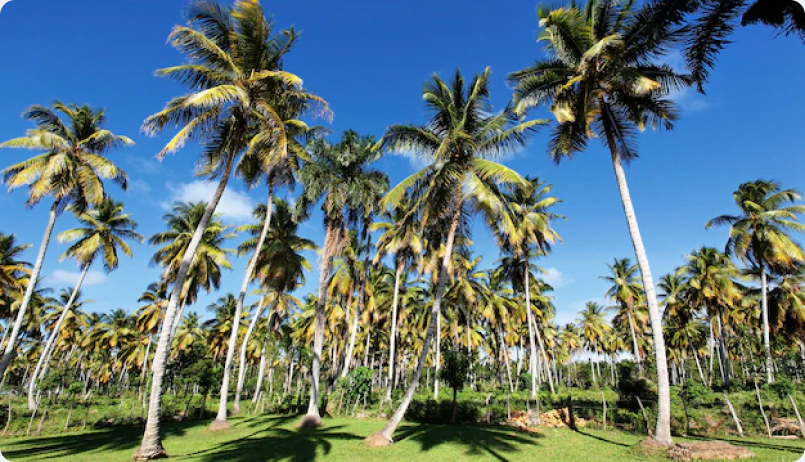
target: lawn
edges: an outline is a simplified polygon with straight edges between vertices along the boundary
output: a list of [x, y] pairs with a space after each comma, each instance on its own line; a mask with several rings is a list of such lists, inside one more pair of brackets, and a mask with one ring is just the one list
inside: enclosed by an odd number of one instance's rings
[[[232, 461], [241, 462], [274, 460], [309, 461], [318, 458], [335, 461], [442, 461], [453, 462], [465, 460], [529, 461], [542, 460], [551, 462], [572, 461], [618, 461], [646, 460], [632, 447], [640, 441], [641, 436], [618, 431], [547, 429], [537, 434], [524, 433], [501, 427], [403, 424], [396, 435], [397, 443], [389, 448], [371, 449], [360, 444], [363, 438], [383, 426], [380, 420], [335, 418], [326, 420], [322, 429], [300, 431], [293, 428], [296, 416], [248, 416], [233, 419], [233, 429], [225, 433], [209, 433], [202, 421], [171, 423], [165, 426], [165, 445], [172, 459], [206, 462]], [[129, 461], [132, 453], [140, 440], [142, 428], [129, 426], [110, 428], [66, 435], [31, 438], [0, 439], [0, 452], [12, 462], [42, 460], [93, 462]], [[792, 462], [800, 457], [805, 446], [800, 442], [744, 440], [756, 453], [756, 460]]]

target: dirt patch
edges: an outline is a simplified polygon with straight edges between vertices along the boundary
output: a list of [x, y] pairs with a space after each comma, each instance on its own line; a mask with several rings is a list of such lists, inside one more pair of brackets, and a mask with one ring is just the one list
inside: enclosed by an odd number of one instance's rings
[[722, 441], [699, 441], [697, 442], [680, 443], [671, 447], [668, 452], [669, 457], [674, 460], [686, 461], [697, 460], [725, 460], [746, 459], [754, 457], [754, 454], [747, 448], [732, 445]]

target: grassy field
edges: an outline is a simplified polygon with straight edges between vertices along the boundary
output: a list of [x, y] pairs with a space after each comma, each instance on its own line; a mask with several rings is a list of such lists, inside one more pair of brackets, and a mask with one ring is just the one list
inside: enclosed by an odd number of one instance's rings
[[[382, 426], [382, 421], [370, 419], [327, 418], [322, 429], [300, 431], [293, 428], [296, 416], [248, 416], [233, 419], [233, 429], [225, 433], [211, 433], [206, 430], [206, 422], [198, 421], [166, 424], [164, 443], [172, 459], [210, 462], [229, 461], [244, 462], [273, 460], [304, 461], [319, 459], [338, 461], [397, 461], [408, 460], [439, 461], [486, 460], [509, 461], [544, 460], [552, 462], [571, 461], [617, 461], [646, 460], [632, 447], [641, 440], [641, 436], [618, 431], [547, 429], [535, 435], [499, 427], [404, 424], [396, 435], [397, 443], [389, 448], [371, 449], [360, 444], [363, 438]], [[56, 436], [29, 438], [0, 439], [0, 452], [12, 462], [40, 460], [95, 462], [128, 461], [141, 436], [142, 428], [127, 426]], [[799, 458], [805, 448], [802, 442], [743, 440], [756, 454], [756, 460], [790, 462]]]

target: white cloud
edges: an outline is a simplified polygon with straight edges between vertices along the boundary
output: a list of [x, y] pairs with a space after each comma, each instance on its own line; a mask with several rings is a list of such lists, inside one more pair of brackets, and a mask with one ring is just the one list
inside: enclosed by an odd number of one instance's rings
[[[66, 284], [72, 286], [76, 285], [80, 276], [80, 271], [73, 271], [55, 270], [47, 279], [49, 284], [55, 285]], [[89, 271], [86, 276], [82, 285], [84, 287], [103, 284], [108, 277], [103, 272], [97, 271]]]
[[556, 268], [548, 268], [545, 273], [540, 276], [546, 283], [550, 285], [555, 289], [565, 286], [574, 282], [572, 278], [567, 276]]
[[124, 160], [136, 170], [143, 173], [147, 173], [151, 174], [160, 171], [162, 166], [161, 162], [153, 158], [150, 158], [128, 154]]
[[668, 97], [677, 103], [683, 112], [700, 112], [709, 109], [712, 105], [706, 100], [705, 96], [695, 91], [695, 89], [688, 87], [672, 93]]
[[147, 194], [151, 192], [151, 187], [148, 183], [141, 179], [135, 179], [135, 180], [128, 182], [128, 190], [133, 193], [140, 194]]
[[[251, 218], [254, 205], [252, 200], [246, 193], [227, 188], [222, 196], [215, 213], [220, 214], [223, 218], [231, 221], [242, 222], [248, 222]], [[218, 183], [202, 181], [192, 181], [194, 182], [183, 184], [178, 184], [168, 183], [167, 187], [171, 194], [169, 201], [159, 204], [164, 208], [169, 209], [174, 202], [207, 202], [212, 198]]]

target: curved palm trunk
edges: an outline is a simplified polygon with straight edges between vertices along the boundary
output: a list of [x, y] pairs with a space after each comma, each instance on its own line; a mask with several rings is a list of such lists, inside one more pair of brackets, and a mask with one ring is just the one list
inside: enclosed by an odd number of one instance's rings
[[643, 368], [642, 361], [638, 343], [636, 335], [636, 330], [634, 324], [631, 306], [627, 310], [627, 315], [629, 323], [630, 329], [631, 334], [633, 342], [633, 350], [636, 362], [639, 370], [642, 374]]
[[182, 258], [160, 331], [159, 338], [152, 365], [153, 374], [148, 414], [143, 438], [140, 446], [133, 455], [134, 460], [147, 460], [166, 457], [167, 453], [161, 444], [160, 423], [164, 373], [169, 353], [171, 338], [171, 331], [182, 290], [191, 264], [202, 238], [204, 232], [207, 228], [229, 180], [235, 153], [228, 155], [221, 178], [214, 194], [207, 206], [204, 213]]
[[335, 230], [332, 223], [327, 222], [325, 234], [325, 242], [320, 270], [318, 293], [315, 316], [313, 355], [312, 364], [310, 375], [311, 381], [309, 405], [306, 414], [299, 423], [299, 426], [308, 426], [315, 427], [321, 424], [321, 418], [319, 412], [319, 395], [325, 320], [325, 310], [327, 287], [332, 266], [333, 243]]
[[774, 381], [772, 358], [770, 346], [770, 332], [768, 310], [768, 293], [767, 276], [765, 268], [761, 263], [761, 305], [763, 328], [763, 338], [765, 353], [765, 365], [768, 384]]
[[[263, 341], [259, 365], [257, 383], [255, 388], [255, 392], [252, 398], [252, 402], [256, 404], [262, 389], [264, 379], [266, 364], [266, 345], [269, 333], [268, 332]], [[269, 316], [269, 324], [270, 322], [271, 316]]]
[[31, 376], [28, 386], [28, 406], [31, 411], [36, 407], [36, 386], [39, 375], [43, 367], [50, 359], [55, 342], [59, 335], [61, 327], [74, 302], [89, 269], [90, 264], [85, 264], [75, 287], [48, 339], [45, 347], [38, 361], [33, 374]]
[[[272, 189], [270, 186], [267, 204], [266, 217], [265, 222], [253, 254], [247, 266], [236, 303], [236, 309], [233, 321], [233, 328], [230, 335], [224, 367], [218, 412], [214, 421], [210, 424], [210, 429], [219, 430], [229, 428], [227, 417], [227, 408], [229, 384], [231, 368], [238, 336], [244, 301], [249, 284], [252, 280], [259, 254], [266, 239], [270, 225], [272, 212], [271, 211], [273, 198]], [[240, 409], [235, 409], [236, 413]]]
[[48, 222], [32, 272], [24, 295], [21, 303], [0, 363], [0, 377], [3, 377], [13, 357], [15, 344], [34, 291], [39, 277], [49, 244], [57, 216], [57, 205], [55, 202], [50, 209]]
[[367, 442], [374, 445], [387, 445], [393, 442], [392, 435], [402, 420], [412, 400], [420, 381], [423, 369], [436, 328], [442, 302], [447, 274], [456, 234], [459, 224], [461, 212], [459, 208], [453, 218], [445, 246], [445, 252], [439, 272], [436, 292], [431, 313], [431, 319], [426, 334], [422, 350], [408, 388], [400, 404], [385, 426], [378, 432], [371, 435], [367, 438]]
[[657, 423], [654, 438], [662, 444], [668, 445], [672, 443], [670, 427], [670, 390], [665, 343], [662, 328], [661, 318], [648, 259], [643, 243], [620, 156], [616, 149], [612, 134], [608, 129], [607, 133], [608, 143], [611, 149], [613, 166], [629, 231], [641, 273], [648, 306], [654, 343], [658, 378], [658, 408]]
[[401, 278], [405, 267], [404, 261], [399, 261], [396, 269], [391, 323], [391, 330], [389, 340], [388, 380], [385, 400], [391, 401], [391, 395], [394, 379], [394, 374], [396, 338], [397, 325], [398, 307], [399, 290]]
[[186, 298], [182, 298], [179, 309], [175, 317], [171, 330], [170, 339], [174, 339], [182, 318], [187, 302]]
[[[261, 298], [257, 308], [246, 332], [240, 349], [240, 357], [236, 390], [233, 406], [233, 413], [240, 412], [240, 403], [243, 387], [245, 382], [246, 364], [246, 358], [248, 342], [261, 313], [265, 297], [264, 294]], [[261, 356], [261, 362], [263, 359]]]

